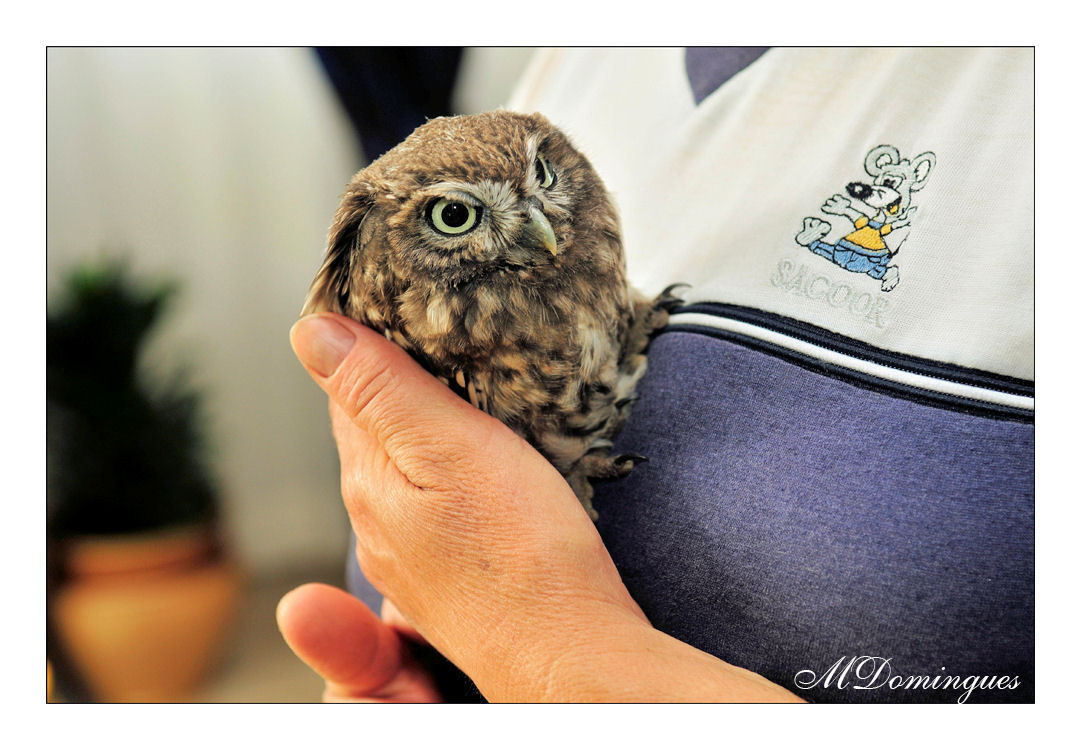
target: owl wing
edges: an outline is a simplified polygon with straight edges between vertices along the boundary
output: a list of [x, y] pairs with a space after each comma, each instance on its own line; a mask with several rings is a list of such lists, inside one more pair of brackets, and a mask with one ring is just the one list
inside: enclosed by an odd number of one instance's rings
[[363, 298], [367, 292], [362, 285], [363, 271], [375, 261], [385, 263], [386, 251], [386, 228], [381, 216], [382, 211], [375, 205], [373, 185], [355, 179], [350, 185], [336, 213], [331, 228], [323, 261], [311, 284], [302, 309], [302, 315], [325, 311], [339, 313], [359, 320], [358, 309], [363, 306]]

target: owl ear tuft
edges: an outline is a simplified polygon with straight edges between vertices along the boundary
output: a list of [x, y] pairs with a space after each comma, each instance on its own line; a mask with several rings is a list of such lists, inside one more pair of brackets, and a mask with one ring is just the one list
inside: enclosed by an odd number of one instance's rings
[[348, 315], [348, 304], [354, 259], [359, 251], [362, 227], [374, 203], [374, 189], [369, 183], [353, 182], [348, 188], [336, 213], [328, 238], [327, 250], [322, 264], [310, 287], [301, 312], [302, 316], [318, 312], [331, 312]]

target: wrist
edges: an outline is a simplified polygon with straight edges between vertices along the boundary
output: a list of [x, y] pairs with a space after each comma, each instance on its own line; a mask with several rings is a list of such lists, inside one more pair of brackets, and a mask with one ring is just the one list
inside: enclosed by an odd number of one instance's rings
[[611, 609], [593, 612], [586, 618], [552, 630], [521, 648], [501, 663], [493, 662], [483, 673], [478, 686], [489, 700], [543, 702], [713, 702], [717, 701], [752, 702], [799, 701], [795, 695], [755, 673], [734, 666], [657, 630], [630, 611]]
[[656, 631], [636, 613], [609, 603], [588, 606], [576, 601], [563, 612], [546, 605], [543, 617], [526, 624], [520, 621], [501, 629], [506, 637], [493, 637], [487, 640], [487, 651], [474, 679], [484, 695], [490, 700], [498, 702], [615, 702], [635, 699], [629, 686], [611, 676], [630, 661], [641, 659]]

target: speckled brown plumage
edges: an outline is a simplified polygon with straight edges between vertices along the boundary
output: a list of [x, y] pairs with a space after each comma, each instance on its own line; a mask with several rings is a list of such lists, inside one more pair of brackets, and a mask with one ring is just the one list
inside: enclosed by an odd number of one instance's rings
[[631, 454], [608, 456], [612, 439], [625, 420], [646, 365], [644, 353], [651, 334], [667, 321], [667, 311], [677, 300], [667, 293], [648, 301], [628, 286], [617, 213], [599, 176], [563, 133], [542, 116], [501, 111], [432, 120], [355, 176], [347, 188], [331, 228], [325, 260], [311, 286], [303, 313], [325, 310], [342, 313], [384, 333], [476, 406], [507, 424], [537, 448], [565, 476], [593, 518], [591, 480], [626, 474], [641, 457]]

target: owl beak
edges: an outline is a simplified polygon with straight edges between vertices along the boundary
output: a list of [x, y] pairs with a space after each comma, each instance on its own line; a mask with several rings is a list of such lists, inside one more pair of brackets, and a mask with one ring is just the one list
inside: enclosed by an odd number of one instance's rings
[[528, 209], [529, 220], [523, 229], [520, 238], [523, 245], [545, 250], [549, 252], [554, 256], [559, 254], [554, 232], [548, 219], [538, 206], [530, 205]]

